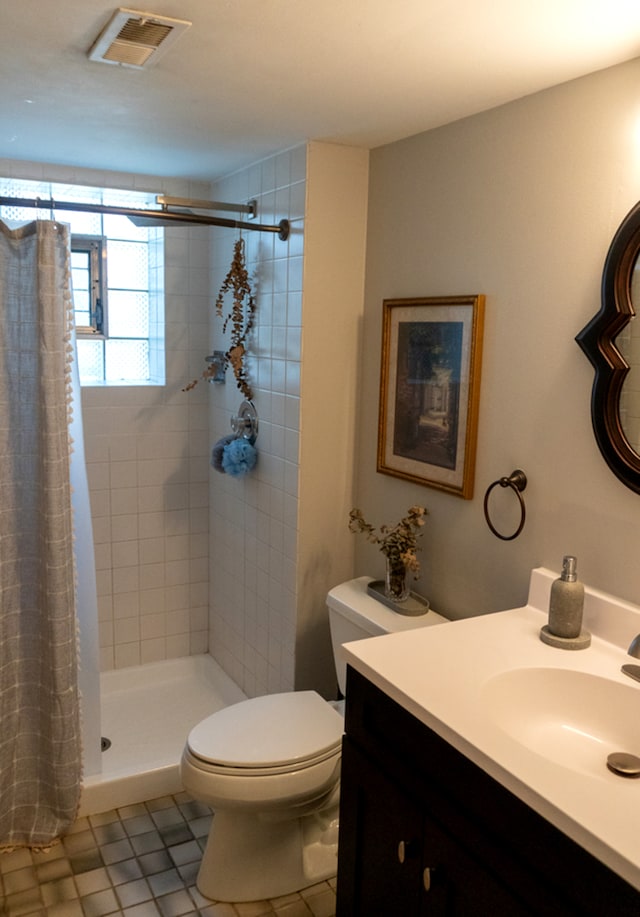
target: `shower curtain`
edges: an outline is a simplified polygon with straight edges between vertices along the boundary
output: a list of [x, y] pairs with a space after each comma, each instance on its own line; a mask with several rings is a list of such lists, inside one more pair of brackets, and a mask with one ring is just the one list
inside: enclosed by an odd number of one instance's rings
[[81, 738], [78, 688], [74, 550], [69, 462], [71, 446], [69, 434], [73, 314], [70, 280], [69, 227], [52, 221], [37, 221], [13, 230], [0, 223], [0, 847], [49, 845], [75, 819], [79, 802], [81, 777]]

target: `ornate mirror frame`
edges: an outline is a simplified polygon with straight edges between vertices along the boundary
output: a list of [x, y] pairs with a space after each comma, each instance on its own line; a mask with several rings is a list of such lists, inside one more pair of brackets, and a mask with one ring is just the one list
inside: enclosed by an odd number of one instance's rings
[[629, 442], [622, 427], [620, 416], [620, 398], [623, 384], [630, 367], [615, 344], [615, 338], [636, 314], [631, 299], [631, 280], [634, 267], [640, 253], [640, 202], [628, 213], [615, 234], [606, 257], [601, 284], [601, 308], [575, 339], [592, 364], [595, 370], [591, 402], [592, 423], [597, 443], [606, 462], [617, 477], [633, 491], [640, 493], [640, 456]]

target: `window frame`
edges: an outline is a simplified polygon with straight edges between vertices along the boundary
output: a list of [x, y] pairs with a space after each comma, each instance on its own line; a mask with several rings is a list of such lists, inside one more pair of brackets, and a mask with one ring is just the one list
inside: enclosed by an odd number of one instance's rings
[[82, 325], [76, 324], [76, 336], [81, 337], [98, 337], [106, 340], [109, 336], [108, 329], [108, 294], [107, 271], [107, 237], [102, 236], [71, 234], [71, 252], [88, 253], [89, 283], [89, 295], [90, 325]]

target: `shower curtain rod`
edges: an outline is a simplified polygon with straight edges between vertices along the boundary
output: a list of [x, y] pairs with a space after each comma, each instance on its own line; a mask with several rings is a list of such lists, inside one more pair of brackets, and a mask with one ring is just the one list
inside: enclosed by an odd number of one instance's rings
[[124, 216], [133, 219], [170, 221], [171, 222], [242, 229], [263, 232], [277, 233], [279, 240], [286, 241], [289, 235], [290, 225], [288, 219], [282, 219], [277, 225], [259, 224], [219, 217], [172, 211], [167, 209], [153, 211], [132, 208], [81, 203], [38, 198], [34, 199], [9, 197], [0, 196], [0, 206], [29, 207], [41, 209], [111, 214]]

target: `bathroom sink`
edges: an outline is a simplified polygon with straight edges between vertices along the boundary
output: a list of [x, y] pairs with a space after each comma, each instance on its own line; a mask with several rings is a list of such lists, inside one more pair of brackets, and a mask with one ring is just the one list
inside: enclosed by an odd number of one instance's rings
[[614, 752], [624, 752], [640, 756], [640, 688], [581, 671], [541, 667], [526, 667], [512, 670], [491, 677], [481, 688], [481, 700], [487, 715], [500, 729], [531, 751], [557, 764], [594, 776], [607, 774], [607, 756]]
[[542, 642], [539, 631], [547, 623], [550, 591], [557, 574], [543, 568], [532, 572], [527, 606], [453, 621], [444, 625], [358, 641], [344, 646], [345, 661], [432, 731], [530, 807], [640, 891], [640, 845], [637, 838], [640, 819], [640, 776], [636, 777], [640, 752], [640, 683], [621, 674], [621, 666], [640, 662], [627, 654], [631, 639], [640, 632], [640, 606], [585, 586], [585, 628], [593, 636], [589, 648], [567, 651]]

